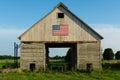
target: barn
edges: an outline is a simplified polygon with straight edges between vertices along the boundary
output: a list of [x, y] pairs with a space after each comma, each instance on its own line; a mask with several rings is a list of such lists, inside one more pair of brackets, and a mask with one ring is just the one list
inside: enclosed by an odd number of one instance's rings
[[86, 70], [87, 68], [87, 67], [91, 66], [96, 70], [100, 70], [102, 69], [101, 64], [101, 40], [104, 38], [95, 31], [92, 28], [79, 18], [67, 8], [64, 4], [60, 2], [60, 3], [55, 6], [52, 11], [51, 11], [45, 16], [33, 25], [21, 35], [19, 36], [20, 44], [20, 68], [26, 70], [30, 70], [34, 68], [36, 70], [42, 69], [46, 70], [46, 69], [48, 65], [48, 60], [49, 48], [54, 47], [69, 47], [73, 49], [73, 50], [72, 66], [78, 69], [79, 70]]

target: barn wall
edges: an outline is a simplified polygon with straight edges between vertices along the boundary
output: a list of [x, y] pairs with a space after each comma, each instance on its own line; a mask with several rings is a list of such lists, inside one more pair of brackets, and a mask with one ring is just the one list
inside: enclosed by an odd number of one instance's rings
[[101, 56], [100, 42], [96, 42], [98, 43], [78, 43], [77, 46], [77, 68], [80, 69], [87, 69], [87, 64], [92, 64], [92, 67], [96, 70], [101, 70], [102, 69], [101, 64], [101, 58], [100, 54]]
[[[61, 7], [59, 8], [57, 8], [53, 11], [47, 16], [37, 23], [29, 30], [22, 36], [21, 37], [21, 41], [96, 41], [98, 39], [92, 31], [90, 31], [87, 27], [86, 29], [86, 25], [85, 25], [77, 19], [63, 8]], [[69, 32], [68, 36], [53, 36], [52, 33], [52, 25], [59, 25], [62, 24], [68, 24], [69, 26]], [[57, 13], [60, 13], [58, 12], [63, 12], [65, 14], [64, 19], [58, 19], [57, 17]]]
[[[36, 64], [36, 69], [37, 71], [40, 67], [44, 67], [45, 70], [46, 60], [45, 43], [73, 43], [77, 44], [77, 49], [74, 50], [77, 50], [77, 68], [80, 69], [85, 69], [87, 68], [87, 64], [92, 64], [93, 68], [96, 69], [100, 70], [101, 69], [100, 56], [100, 41], [98, 41], [102, 39], [97, 34], [93, 32], [95, 31], [90, 30], [90, 28], [82, 22], [79, 20], [68, 11], [66, 10], [62, 7], [57, 7], [59, 8], [56, 8], [50, 13], [41, 20], [39, 21], [35, 24], [26, 32], [21, 36], [20, 35], [21, 45], [20, 63], [21, 61], [20, 65], [21, 69], [25, 69], [29, 70], [31, 62]], [[69, 26], [69, 32], [68, 36], [53, 36], [52, 33], [52, 25], [59, 25], [62, 24], [68, 24]], [[57, 17], [57, 13], [64, 13], [64, 19], [58, 19]]]
[[21, 69], [25, 69], [30, 70], [30, 64], [32, 63], [36, 64], [35, 65], [37, 71], [39, 68], [44, 68], [45, 66], [45, 53], [44, 55], [45, 51], [44, 48], [45, 50], [45, 48], [43, 43], [30, 43], [24, 44], [26, 43], [21, 43], [21, 51], [20, 49], [21, 52], [20, 57], [21, 55], [20, 60], [20, 65]]

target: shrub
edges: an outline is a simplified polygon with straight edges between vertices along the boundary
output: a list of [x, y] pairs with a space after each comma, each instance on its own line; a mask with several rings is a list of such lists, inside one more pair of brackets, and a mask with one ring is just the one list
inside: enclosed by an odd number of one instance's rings
[[120, 51], [116, 51], [118, 52], [115, 54], [115, 59], [120, 60]]
[[104, 60], [112, 60], [114, 58], [114, 54], [112, 49], [110, 48], [108, 48], [104, 50], [103, 56]]

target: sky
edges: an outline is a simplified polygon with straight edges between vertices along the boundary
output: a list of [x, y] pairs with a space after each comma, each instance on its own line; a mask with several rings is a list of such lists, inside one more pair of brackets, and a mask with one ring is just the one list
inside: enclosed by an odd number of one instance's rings
[[[55, 7], [59, 2], [63, 2], [68, 8], [71, 11], [77, 16], [90, 26], [101, 35], [104, 37], [101, 44], [102, 51], [107, 48], [112, 48], [114, 53], [115, 53], [120, 50], [120, 0], [0, 0], [0, 55], [13, 55], [13, 43], [15, 42], [19, 44], [20, 44], [18, 37], [25, 31], [32, 26], [32, 25], [43, 17]], [[54, 49], [50, 49], [50, 52], [53, 53], [62, 54], [60, 53], [61, 49], [58, 50]], [[66, 53], [68, 49], [62, 49], [63, 53]], [[52, 56], [54, 55], [56, 54], [52, 54]]]

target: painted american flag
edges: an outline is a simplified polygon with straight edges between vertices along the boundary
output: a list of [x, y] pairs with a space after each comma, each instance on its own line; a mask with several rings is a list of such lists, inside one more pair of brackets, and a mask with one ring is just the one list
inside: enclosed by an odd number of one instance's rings
[[60, 25], [54, 25], [52, 26], [52, 30], [53, 36], [68, 36], [68, 34], [69, 26], [66, 24], [62, 24]]

